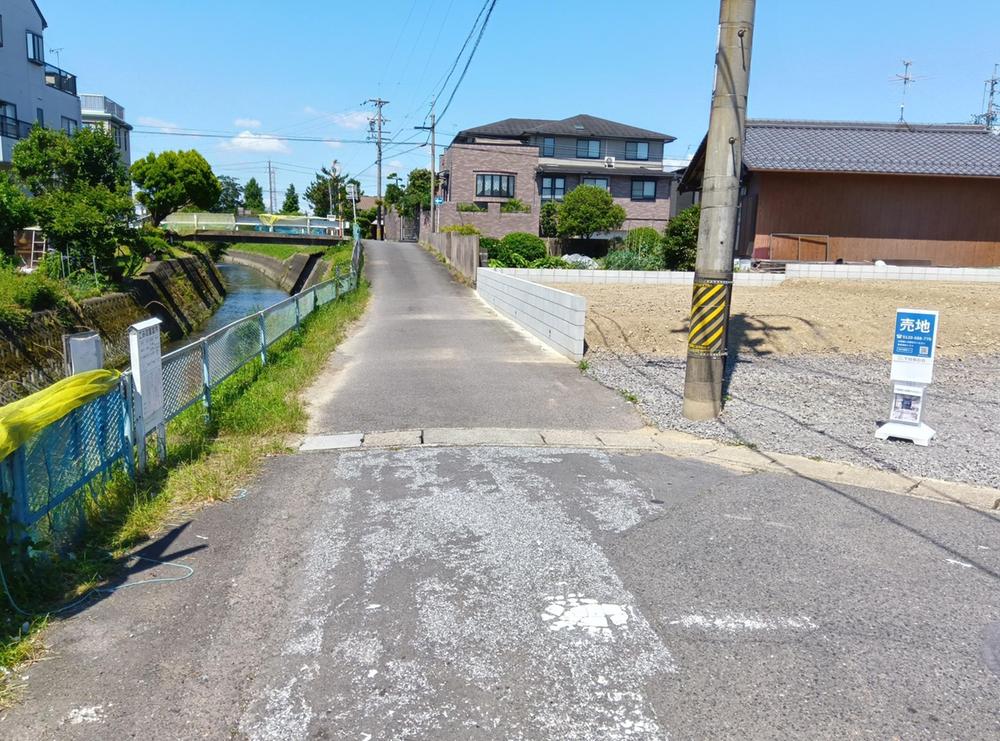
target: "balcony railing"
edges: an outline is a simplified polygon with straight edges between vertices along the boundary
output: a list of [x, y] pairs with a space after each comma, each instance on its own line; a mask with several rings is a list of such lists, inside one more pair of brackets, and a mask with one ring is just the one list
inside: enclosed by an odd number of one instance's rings
[[19, 139], [26, 138], [29, 134], [33, 124], [12, 117], [4, 116], [0, 116], [0, 135], [14, 139]]
[[47, 86], [57, 89], [75, 96], [77, 93], [77, 80], [76, 76], [50, 64], [46, 63], [44, 67], [45, 78], [45, 82]]
[[83, 94], [80, 95], [82, 111], [103, 113], [117, 118], [124, 122], [125, 119], [124, 108], [119, 104], [103, 95]]

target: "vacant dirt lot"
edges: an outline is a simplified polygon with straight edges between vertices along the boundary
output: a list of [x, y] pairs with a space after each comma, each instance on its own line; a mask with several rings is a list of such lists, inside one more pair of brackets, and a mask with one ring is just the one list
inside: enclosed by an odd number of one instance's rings
[[[958, 357], [996, 353], [1000, 342], [1000, 286], [985, 284], [950, 284], [911, 282], [788, 281], [772, 288], [734, 288], [730, 347], [745, 355], [836, 353], [889, 355], [894, 315], [896, 307], [935, 309], [941, 312], [938, 342], [939, 356]], [[675, 286], [562, 284], [555, 287], [585, 296], [588, 301], [588, 323], [586, 338], [590, 347], [664, 356], [681, 355], [685, 353], [690, 288]]]

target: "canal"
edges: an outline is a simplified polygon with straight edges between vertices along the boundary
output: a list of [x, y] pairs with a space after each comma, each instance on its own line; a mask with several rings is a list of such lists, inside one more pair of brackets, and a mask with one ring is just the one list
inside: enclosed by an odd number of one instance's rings
[[222, 263], [217, 266], [223, 278], [227, 293], [221, 306], [200, 329], [177, 341], [169, 344], [165, 352], [191, 343], [233, 322], [270, 306], [288, 297], [287, 293], [257, 270], [242, 265]]

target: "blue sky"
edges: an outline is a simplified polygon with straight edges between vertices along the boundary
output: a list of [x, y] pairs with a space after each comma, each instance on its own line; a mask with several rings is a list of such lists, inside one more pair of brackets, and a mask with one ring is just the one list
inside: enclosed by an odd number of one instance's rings
[[[290, 141], [280, 137], [319, 137], [363, 141], [367, 132], [365, 99], [380, 96], [391, 101], [384, 111], [395, 143], [387, 146], [385, 174], [428, 165], [428, 149], [408, 150], [423, 141], [413, 127], [422, 123], [431, 97], [455, 57], [481, 6], [480, 0], [387, 0], [377, 3], [264, 2], [260, 0], [179, 0], [123, 3], [118, 0], [38, 0], [49, 23], [45, 46], [60, 49], [61, 66], [79, 76], [80, 91], [103, 93], [121, 103], [138, 131], [133, 134], [134, 157], [163, 149], [198, 148], [219, 173], [266, 182], [266, 159], [277, 162], [279, 191], [292, 181], [301, 192], [319, 166], [337, 157], [349, 173], [360, 173], [365, 193], [375, 193], [374, 145]], [[694, 149], [707, 128], [718, 6], [717, 0], [638, 0], [617, 4], [587, 0], [499, 0], [478, 52], [439, 130], [438, 142], [446, 144], [457, 130], [511, 116], [555, 119], [586, 112], [677, 136], [667, 153], [679, 157]], [[981, 109], [983, 84], [1000, 58], [1000, 4], [994, 0], [837, 1], [760, 0], [758, 8], [749, 105], [751, 117], [896, 120], [901, 89], [889, 79], [902, 70], [902, 58], [911, 59], [917, 81], [908, 94], [907, 119], [913, 122], [962, 122]], [[224, 138], [181, 137], [140, 131], [171, 131], [173, 127], [216, 133]]]

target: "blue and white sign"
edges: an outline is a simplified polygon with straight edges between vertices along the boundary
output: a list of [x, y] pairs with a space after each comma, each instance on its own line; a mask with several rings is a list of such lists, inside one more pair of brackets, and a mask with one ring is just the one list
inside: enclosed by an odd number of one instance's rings
[[441, 196], [437, 196], [434, 200], [435, 204], [439, 206], [444, 204], [444, 198]]
[[895, 381], [927, 384], [931, 383], [938, 324], [938, 312], [929, 310], [898, 309], [896, 313], [893, 343], [891, 379]]

